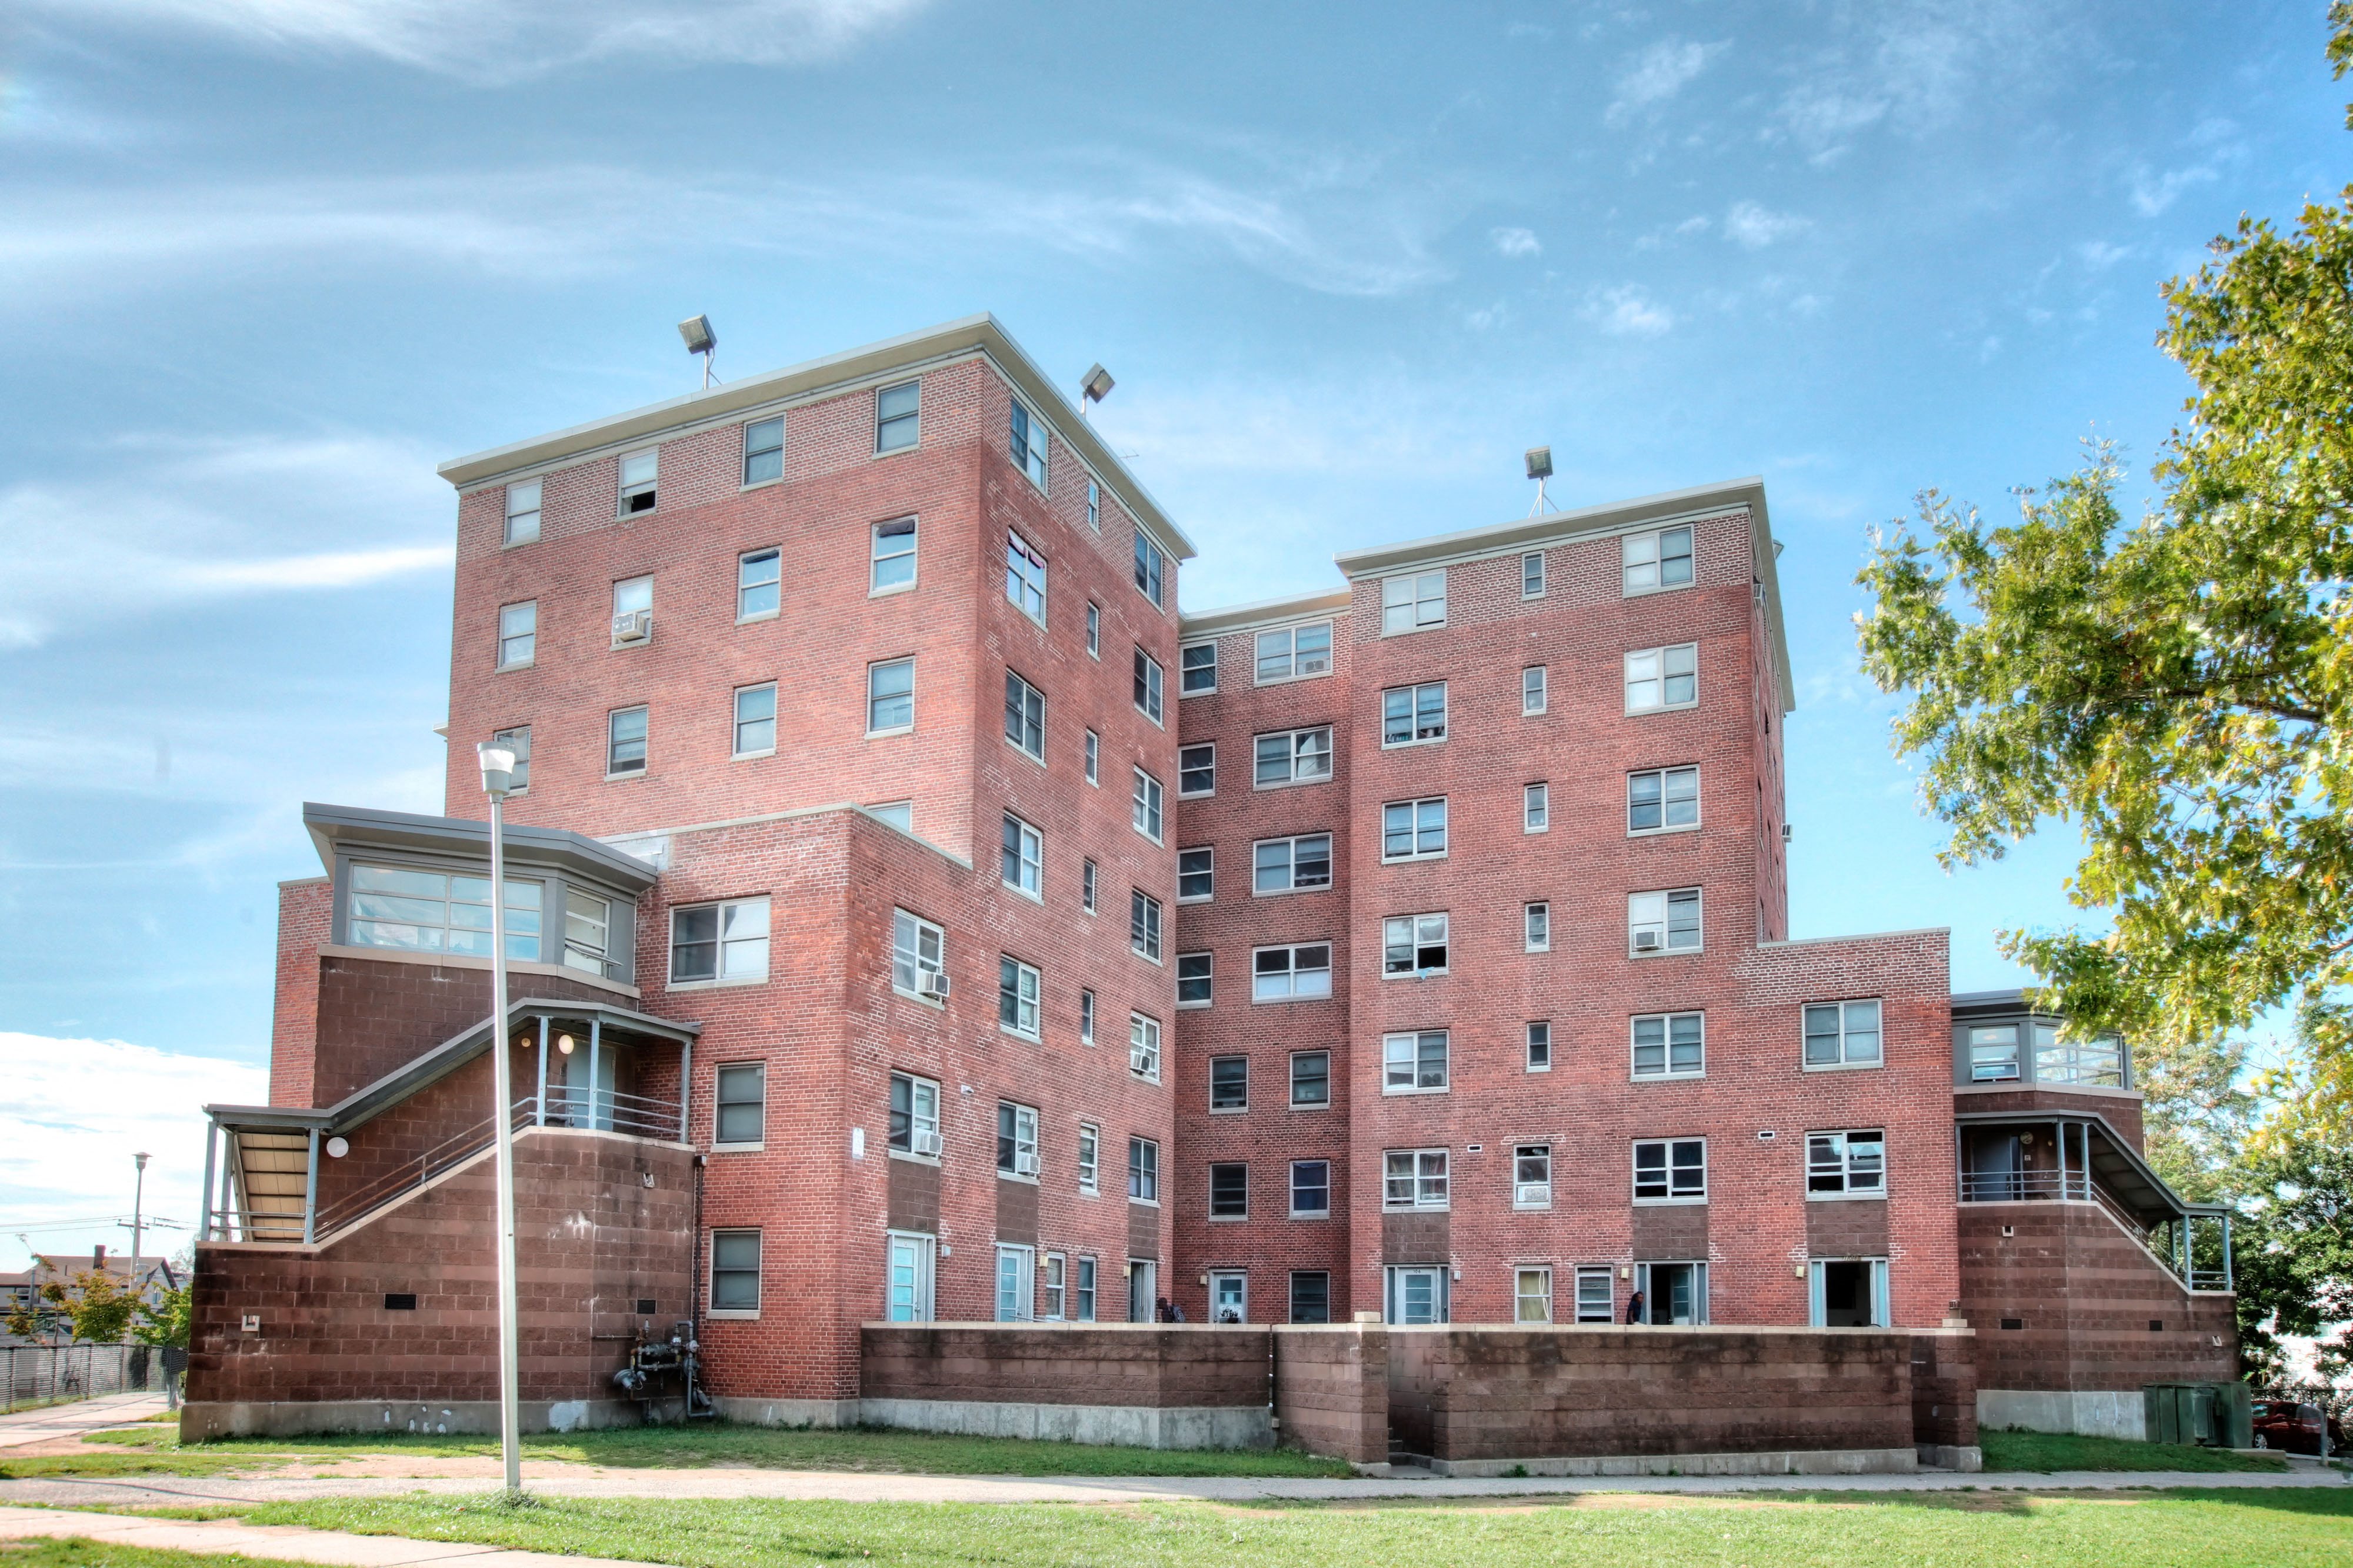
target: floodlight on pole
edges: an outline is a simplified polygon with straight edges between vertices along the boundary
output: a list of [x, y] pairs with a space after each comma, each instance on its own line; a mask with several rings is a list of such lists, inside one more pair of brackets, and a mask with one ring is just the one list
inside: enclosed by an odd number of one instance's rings
[[507, 1048], [508, 979], [504, 922], [502, 822], [503, 804], [512, 788], [516, 758], [512, 750], [483, 743], [477, 747], [483, 787], [490, 799], [490, 867], [492, 953], [492, 1011], [489, 1029], [493, 1076], [496, 1215], [494, 1224], [499, 1295], [499, 1354], [501, 1447], [506, 1497], [512, 1502], [522, 1496], [519, 1437], [519, 1328], [512, 1069], [511, 1051]]
[[1092, 364], [1082, 383], [1082, 398], [1081, 410], [1083, 418], [1092, 405], [1101, 402], [1113, 389], [1115, 383], [1109, 372], [1098, 362]]
[[679, 322], [678, 329], [688, 353], [703, 356], [703, 388], [707, 389], [713, 384], [712, 366], [715, 359], [716, 336], [708, 316], [700, 314]]
[[1555, 471], [1549, 446], [1529, 448], [1525, 455], [1526, 477], [1537, 482], [1537, 491], [1528, 515], [1533, 517], [1543, 511], [1558, 510], [1549, 501], [1546, 492], [1546, 482]]

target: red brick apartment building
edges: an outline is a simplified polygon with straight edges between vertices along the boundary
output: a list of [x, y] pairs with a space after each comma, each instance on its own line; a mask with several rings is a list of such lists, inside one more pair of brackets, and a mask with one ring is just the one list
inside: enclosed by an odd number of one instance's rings
[[[1781, 726], [1794, 702], [1764, 486], [1746, 479], [1344, 553], [1338, 591], [1179, 616], [1187, 538], [996, 321], [985, 315], [461, 458], [446, 817], [311, 806], [323, 875], [284, 886], [270, 1107], [213, 1107], [191, 1417], [217, 1430], [469, 1417], [489, 1395], [489, 1051], [516, 1053], [528, 1398], [544, 1421], [596, 1419], [645, 1325], [690, 1322], [719, 1410], [769, 1422], [858, 1419], [862, 1322], [1147, 1321], [1165, 1298], [1194, 1322], [1607, 1324], [1978, 1328], [1981, 1408], [2030, 1425], [2136, 1430], [2144, 1383], [2233, 1374], [2227, 1282], [2191, 1267], [2189, 1207], [2147, 1171], [2122, 1045], [2065, 1045], [2014, 995], [1953, 999], [1944, 931], [1790, 940]], [[474, 743], [499, 738], [523, 760], [508, 816], [511, 1017], [489, 1021], [489, 879]]]

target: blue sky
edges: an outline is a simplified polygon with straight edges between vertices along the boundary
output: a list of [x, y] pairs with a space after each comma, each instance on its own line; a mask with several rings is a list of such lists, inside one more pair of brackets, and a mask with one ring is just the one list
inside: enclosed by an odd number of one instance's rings
[[[438, 810], [453, 502], [434, 461], [687, 390], [695, 375], [670, 323], [709, 311], [723, 378], [989, 309], [1056, 374], [1102, 360], [1120, 379], [1099, 424], [1203, 548], [1182, 589], [1188, 609], [1332, 584], [1335, 549], [1502, 521], [1526, 510], [1520, 450], [1549, 441], [1570, 506], [1760, 472], [1772, 501], [1800, 706], [1788, 728], [1796, 934], [1949, 924], [1957, 988], [2016, 983], [1992, 943], [2003, 925], [2062, 923], [2071, 836], [2053, 832], [2001, 865], [1947, 877], [1884, 734], [1889, 705], [1857, 677], [1851, 619], [1865, 531], [1932, 484], [1992, 510], [2073, 463], [2083, 437], [2115, 437], [2144, 472], [2187, 387], [2154, 348], [2158, 285], [2245, 212], [2281, 218], [2348, 178], [2343, 91], [2327, 77], [2321, 3], [1989, 0], [1621, 5], [1058, 5], [941, 0], [20, 0], [0, 30], [0, 1051], [19, 1099], [0, 1111], [0, 1225], [82, 1218], [128, 1203], [129, 1148], [153, 1142], [165, 1212], [187, 1215], [197, 1143], [191, 1099], [253, 1096], [269, 1040], [275, 880], [318, 869], [296, 814], [304, 798]], [[85, 1247], [105, 1226], [46, 1233]]]

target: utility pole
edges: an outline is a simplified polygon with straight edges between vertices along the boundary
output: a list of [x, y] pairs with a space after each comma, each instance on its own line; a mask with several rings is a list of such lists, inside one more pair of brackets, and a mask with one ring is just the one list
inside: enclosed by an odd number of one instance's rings
[[143, 1172], [151, 1155], [144, 1152], [134, 1153], [136, 1173], [134, 1190], [134, 1211], [132, 1227], [133, 1235], [130, 1266], [132, 1289], [135, 1297], [139, 1291], [138, 1271], [140, 1267], [143, 1191]]
[[493, 1115], [497, 1213], [495, 1223], [499, 1294], [500, 1375], [501, 1447], [506, 1500], [512, 1504], [522, 1498], [519, 1442], [519, 1326], [511, 1047], [508, 1038], [508, 980], [503, 910], [502, 812], [515, 762], [513, 752], [484, 744], [477, 747], [483, 784], [490, 800], [490, 857], [493, 990], [491, 1038], [495, 1102]]

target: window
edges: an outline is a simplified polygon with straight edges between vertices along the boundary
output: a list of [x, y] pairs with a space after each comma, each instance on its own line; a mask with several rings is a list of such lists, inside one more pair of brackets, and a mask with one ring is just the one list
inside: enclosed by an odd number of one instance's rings
[[1382, 744], [1385, 749], [1444, 741], [1447, 731], [1447, 685], [1442, 681], [1386, 689], [1383, 693], [1383, 721]]
[[1383, 1037], [1384, 1094], [1440, 1091], [1447, 1089], [1449, 1078], [1449, 1034], [1445, 1030], [1397, 1033]]
[[1138, 767], [1134, 772], [1134, 782], [1132, 798], [1132, 821], [1135, 831], [1156, 844], [1163, 839], [1165, 793], [1161, 781]]
[[1100, 740], [1098, 733], [1090, 729], [1084, 731], [1083, 752], [1083, 775], [1087, 784], [1099, 787]]
[[869, 666], [868, 734], [881, 734], [910, 731], [913, 725], [913, 659], [904, 658]]
[[1260, 632], [1255, 638], [1255, 683], [1261, 685], [1330, 674], [1332, 667], [1332, 624], [1324, 622], [1308, 626]]
[[1330, 1274], [1326, 1271], [1297, 1271], [1290, 1275], [1290, 1321], [1296, 1323], [1326, 1323], [1330, 1321]]
[[876, 396], [876, 453], [881, 454], [909, 448], [918, 444], [920, 430], [920, 382], [909, 382], [878, 390]]
[[626, 516], [652, 510], [657, 503], [659, 455], [657, 450], [650, 449], [621, 457], [619, 468], [619, 515]]
[[1179, 903], [1209, 901], [1212, 898], [1214, 889], [1214, 847], [1198, 847], [1179, 851], [1177, 858], [1177, 894]]
[[1002, 1100], [997, 1106], [996, 1164], [998, 1174], [1034, 1179], [1039, 1174], [1040, 1166], [1038, 1136], [1038, 1112], [1035, 1108]]
[[1039, 625], [1044, 626], [1046, 612], [1046, 563], [1042, 556], [1017, 532], [1008, 531], [1006, 593], [1008, 601]]
[[1213, 641], [1184, 646], [1180, 650], [1180, 696], [1215, 693], [1218, 689], [1218, 667], [1217, 646]]
[[999, 1243], [996, 1249], [995, 1321], [1027, 1321], [1034, 1320], [1034, 1249], [1029, 1247]]
[[714, 1315], [756, 1317], [760, 1307], [761, 1231], [755, 1229], [714, 1230], [712, 1234], [712, 1265], [711, 1310]]
[[644, 705], [612, 711], [608, 716], [608, 734], [607, 773], [608, 777], [624, 776], [643, 773], [647, 765], [649, 710]]
[[1216, 784], [1216, 749], [1213, 742], [1179, 747], [1179, 798], [1213, 795]]
[[1513, 1204], [1515, 1208], [1531, 1209], [1550, 1208], [1552, 1200], [1551, 1161], [1552, 1155], [1550, 1144], [1517, 1145], [1514, 1150]]
[[1086, 649], [1091, 658], [1100, 658], [1101, 610], [1094, 602], [1089, 602], [1086, 608]]
[[1255, 766], [1254, 782], [1257, 787], [1277, 787], [1329, 779], [1333, 773], [1333, 737], [1329, 725], [1257, 736], [1254, 741]]
[[1531, 1267], [1515, 1268], [1514, 1301], [1515, 1305], [1514, 1321], [1521, 1323], [1545, 1324], [1552, 1322], [1552, 1272], [1549, 1268]]
[[1248, 1165], [1243, 1163], [1214, 1163], [1209, 1167], [1209, 1195], [1208, 1216], [1212, 1219], [1246, 1219], [1248, 1215]]
[[1101, 529], [1100, 489], [1096, 481], [1090, 479], [1087, 484], [1086, 498], [1086, 518], [1091, 529], [1099, 532]]
[[514, 762], [511, 775], [510, 794], [522, 794], [529, 788], [531, 728], [526, 725], [495, 731], [491, 739], [492, 746], [508, 750], [513, 754]]
[[497, 652], [497, 668], [503, 668], [527, 667], [535, 660], [536, 601], [504, 605], [500, 611]]
[[1625, 655], [1625, 707], [1628, 714], [1696, 705], [1696, 644], [1684, 644], [1663, 647], [1632, 651]]
[[765, 1132], [765, 1068], [758, 1064], [719, 1067], [715, 1076], [715, 1121], [713, 1142], [719, 1144], [760, 1143]]
[[1546, 558], [1541, 551], [1523, 553], [1521, 560], [1521, 592], [1524, 599], [1533, 599], [1545, 596], [1546, 589]]
[[535, 541], [540, 537], [543, 481], [533, 480], [509, 485], [504, 490], [504, 509], [503, 542], [509, 546]]
[[1541, 715], [1547, 710], [1547, 668], [1542, 665], [1523, 668], [1523, 715]]
[[1082, 911], [1091, 915], [1097, 912], [1098, 867], [1091, 858], [1082, 860]]
[[1550, 943], [1549, 904], [1545, 902], [1532, 902], [1524, 906], [1524, 940], [1525, 951], [1533, 952], [1548, 951]]
[[599, 977], [606, 976], [610, 936], [610, 906], [608, 901], [575, 886], [565, 888], [564, 902], [564, 945], [561, 962], [567, 966]]
[[1034, 485], [1042, 491], [1048, 488], [1050, 441], [1047, 426], [1016, 400], [1011, 403], [1009, 455], [1015, 467], [1024, 472]]
[[1630, 952], [1636, 955], [1672, 952], [1697, 952], [1702, 948], [1701, 890], [1695, 888], [1633, 894], [1629, 899]]
[[1090, 1047], [1095, 1044], [1095, 1025], [1096, 999], [1093, 990], [1082, 988], [1080, 994], [1079, 1030], [1082, 1044]]
[[670, 980], [673, 984], [698, 982], [765, 980], [769, 965], [769, 900], [761, 897], [672, 910]]
[[1042, 764], [1045, 760], [1044, 722], [1047, 704], [1043, 693], [1009, 668], [1006, 674], [1004, 733], [1008, 742]]
[[1209, 1064], [1209, 1109], [1213, 1111], [1240, 1111], [1248, 1109], [1249, 1060], [1245, 1055], [1211, 1057]]
[[1970, 1026], [1967, 1036], [1971, 1082], [2016, 1080], [2021, 1078], [2020, 1027], [2015, 1024]]
[[611, 645], [616, 647], [642, 642], [649, 634], [653, 603], [653, 578], [649, 574], [614, 583], [612, 593]]
[[1881, 1005], [1876, 999], [1808, 1005], [1803, 1012], [1805, 1067], [1875, 1066], [1882, 1060]]
[[1040, 1317], [1046, 1320], [1059, 1321], [1064, 1318], [1067, 1279], [1066, 1259], [1063, 1254], [1049, 1253], [1043, 1258], [1043, 1281]]
[[1385, 1151], [1383, 1206], [1387, 1209], [1446, 1209], [1449, 1205], [1448, 1181], [1449, 1151], [1441, 1149]]
[[1252, 996], [1253, 1003], [1325, 998], [1332, 994], [1331, 948], [1327, 942], [1255, 949], [1253, 953]]
[[1040, 975], [1037, 968], [1008, 956], [1000, 955], [998, 1013], [1001, 1029], [1033, 1041], [1040, 1038], [1039, 1002], [1040, 998]]
[[1131, 1136], [1129, 1154], [1129, 1196], [1132, 1201], [1158, 1203], [1158, 1146], [1155, 1142], [1137, 1136]]
[[1330, 1103], [1330, 1055], [1326, 1051], [1295, 1052], [1290, 1058], [1290, 1104], [1295, 1108], [1322, 1108]]
[[1293, 1218], [1324, 1218], [1330, 1214], [1330, 1172], [1328, 1161], [1295, 1161], [1291, 1163], [1290, 1214]]
[[1274, 894], [1326, 889], [1332, 884], [1332, 849], [1330, 834], [1314, 834], [1256, 842], [1253, 847], [1253, 893]]
[[1447, 612], [1445, 571], [1438, 571], [1385, 579], [1382, 585], [1383, 621], [1383, 636], [1412, 632], [1445, 625]]
[[1076, 1321], [1092, 1321], [1096, 1319], [1097, 1288], [1097, 1260], [1092, 1258], [1082, 1258], [1076, 1260], [1076, 1281], [1073, 1293], [1073, 1316]]
[[737, 619], [739, 623], [775, 616], [780, 609], [780, 550], [769, 549], [739, 555]]
[[1163, 723], [1163, 669], [1156, 660], [1138, 644], [1134, 650], [1133, 701], [1134, 707], [1156, 725]]
[[[351, 870], [346, 940], [353, 945], [486, 957], [491, 956], [491, 883], [488, 877], [354, 864]], [[536, 962], [542, 953], [542, 883], [507, 879], [504, 895], [506, 939], [510, 961]]]
[[1213, 1001], [1213, 955], [1208, 952], [1176, 955], [1176, 1005], [1180, 1007], [1207, 1007]]
[[1614, 1284], [1610, 1269], [1606, 1267], [1580, 1267], [1576, 1273], [1576, 1321], [1579, 1323], [1613, 1323], [1616, 1319]]
[[1096, 1123], [1082, 1122], [1079, 1129], [1078, 1144], [1078, 1184], [1081, 1193], [1093, 1194], [1099, 1191], [1100, 1131]]
[[1635, 1202], [1704, 1201], [1706, 1194], [1704, 1140], [1637, 1141], [1633, 1146], [1633, 1195]]
[[1548, 1071], [1551, 1065], [1551, 1031], [1549, 1021], [1533, 1021], [1525, 1025], [1525, 1065], [1528, 1071]]
[[1524, 785], [1524, 833], [1534, 834], [1548, 831], [1548, 784], [1544, 782]]
[[871, 593], [879, 593], [913, 585], [917, 576], [918, 520], [910, 517], [880, 523], [873, 527], [871, 546]]
[[776, 747], [776, 688], [774, 682], [739, 689], [733, 693], [733, 754], [736, 758], [773, 754]]
[[1695, 766], [1633, 773], [1628, 775], [1628, 831], [1631, 836], [1698, 826], [1699, 821], [1698, 770]]
[[1160, 1071], [1160, 1026], [1156, 1020], [1140, 1014], [1131, 1014], [1131, 1073], [1148, 1081], [1158, 1081]]
[[869, 814], [905, 833], [912, 835], [912, 801], [874, 804], [865, 808]]
[[1445, 912], [1387, 918], [1384, 921], [1383, 976], [1395, 976], [1447, 973], [1449, 967], [1449, 919]]
[[1813, 1132], [1808, 1134], [1808, 1195], [1885, 1196], [1883, 1132], [1875, 1131]]
[[1623, 592], [1630, 595], [1689, 584], [1693, 579], [1693, 531], [1687, 525], [1622, 537]]
[[1704, 1071], [1704, 1014], [1697, 1012], [1635, 1016], [1631, 1021], [1632, 1077], [1700, 1077]]
[[743, 483], [746, 487], [776, 480], [782, 477], [785, 437], [785, 418], [780, 416], [750, 423], [744, 427]]
[[1382, 856], [1385, 862], [1444, 857], [1447, 847], [1447, 801], [1443, 796], [1420, 800], [1386, 804], [1383, 808], [1383, 835]]
[[935, 1159], [941, 1152], [939, 1108], [940, 1087], [935, 1081], [906, 1073], [893, 1073], [891, 1078], [888, 1143], [892, 1151]]
[[2126, 1088], [2126, 1058], [2121, 1037], [2113, 1035], [2063, 1040], [2057, 1025], [2037, 1021], [2030, 1025], [2033, 1058], [2032, 1076], [2038, 1083], [2083, 1084], [2116, 1088]]
[[1134, 533], [1134, 577], [1136, 586], [1157, 608], [1164, 605], [1165, 559], [1160, 549], [1139, 525]]
[[892, 981], [895, 990], [924, 999], [944, 1002], [949, 993], [944, 961], [944, 935], [943, 928], [900, 909], [894, 911]]

